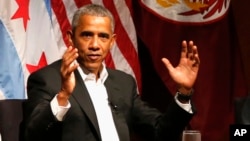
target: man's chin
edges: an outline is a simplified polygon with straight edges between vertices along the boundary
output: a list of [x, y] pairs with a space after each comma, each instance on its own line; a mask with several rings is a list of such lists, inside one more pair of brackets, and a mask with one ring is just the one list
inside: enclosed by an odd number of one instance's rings
[[102, 68], [102, 63], [87, 63], [89, 64], [84, 64], [83, 67], [90, 72], [94, 72], [98, 71], [99, 72]]

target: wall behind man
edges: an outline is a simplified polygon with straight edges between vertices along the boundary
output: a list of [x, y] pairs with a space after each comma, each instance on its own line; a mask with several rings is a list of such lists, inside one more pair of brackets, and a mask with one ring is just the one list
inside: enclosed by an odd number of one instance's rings
[[238, 44], [237, 45], [240, 49], [243, 63], [244, 71], [245, 76], [247, 80], [248, 91], [250, 92], [250, 65], [249, 61], [250, 51], [250, 22], [249, 18], [250, 12], [250, 1], [248, 0], [233, 0], [231, 1], [232, 9], [232, 15], [233, 15], [236, 32], [236, 36], [238, 40]]
[[[230, 7], [228, 13], [219, 20], [210, 24], [206, 24], [198, 26], [187, 25], [181, 27], [158, 17], [151, 11], [143, 7], [138, 1], [134, 1], [134, 19], [138, 35], [143, 43], [142, 45], [139, 41], [139, 55], [141, 59], [142, 71], [142, 98], [163, 111], [168, 102], [163, 100], [170, 100], [171, 96], [161, 83], [167, 79], [162, 79], [162, 76], [168, 72], [162, 67], [156, 67], [156, 63], [161, 64], [160, 57], [164, 56], [169, 58], [172, 63], [177, 64], [179, 52], [178, 48], [182, 39], [194, 40], [198, 48], [201, 60], [201, 65], [198, 77], [195, 86], [195, 93], [193, 97], [194, 102], [198, 111], [196, 115], [190, 123], [190, 128], [201, 130], [204, 141], [229, 141], [229, 125], [234, 123], [234, 101], [235, 97], [245, 97], [249, 91], [249, 85], [250, 81], [249, 76], [249, 65], [247, 56], [249, 53], [248, 41], [250, 33], [246, 15], [249, 15], [248, 5], [250, 1], [246, 0], [237, 1], [239, 0], [225, 0], [225, 4], [230, 2]], [[144, 54], [143, 49], [149, 52], [149, 56]], [[218, 3], [222, 0], [209, 0]], [[143, 60], [148, 59], [148, 61]]]

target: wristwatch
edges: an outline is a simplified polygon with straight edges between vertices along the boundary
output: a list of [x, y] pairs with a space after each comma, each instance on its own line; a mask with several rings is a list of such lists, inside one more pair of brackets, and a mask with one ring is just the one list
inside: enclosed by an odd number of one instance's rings
[[184, 94], [178, 91], [177, 91], [176, 95], [177, 93], [177, 99], [182, 102], [188, 102], [191, 98], [193, 94], [193, 88], [189, 94]]

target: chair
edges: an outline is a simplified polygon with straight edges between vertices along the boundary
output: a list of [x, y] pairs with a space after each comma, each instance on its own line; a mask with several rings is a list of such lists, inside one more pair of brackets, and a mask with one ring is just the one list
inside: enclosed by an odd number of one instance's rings
[[236, 98], [234, 102], [235, 102], [234, 104], [235, 120], [235, 124], [250, 124], [250, 95], [246, 97], [244, 97]]

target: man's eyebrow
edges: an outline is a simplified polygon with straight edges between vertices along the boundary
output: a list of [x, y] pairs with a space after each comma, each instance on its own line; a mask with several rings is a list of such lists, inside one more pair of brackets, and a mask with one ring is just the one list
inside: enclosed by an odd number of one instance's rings
[[99, 36], [107, 38], [109, 38], [111, 36], [107, 33], [99, 33]]
[[82, 35], [87, 36], [85, 35], [90, 36], [91, 36], [95, 33], [88, 31], [84, 31], [79, 34]]

